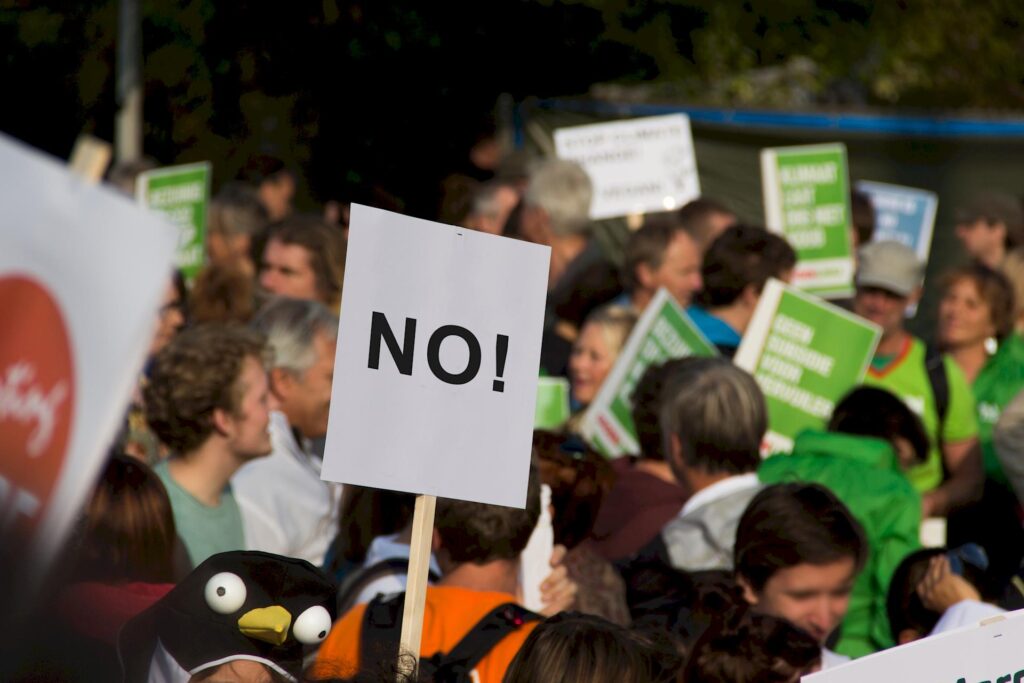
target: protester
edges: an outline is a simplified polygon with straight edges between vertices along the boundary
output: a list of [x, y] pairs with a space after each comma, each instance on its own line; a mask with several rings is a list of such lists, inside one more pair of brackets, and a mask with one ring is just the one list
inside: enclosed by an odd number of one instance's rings
[[623, 297], [638, 313], [642, 313], [660, 287], [664, 287], [680, 306], [687, 307], [702, 285], [701, 274], [701, 252], [699, 246], [687, 232], [677, 225], [662, 223], [651, 223], [631, 234], [625, 249], [623, 272], [628, 298]]
[[230, 322], [247, 324], [256, 310], [257, 293], [252, 274], [234, 266], [211, 263], [203, 268], [196, 277], [189, 300], [189, 316], [192, 322], [196, 324], [215, 322], [226, 323]]
[[759, 448], [767, 427], [767, 412], [764, 398], [754, 378], [725, 359], [690, 357], [681, 360], [664, 387], [661, 402], [661, 426], [669, 463], [680, 486], [689, 496], [676, 517], [669, 521], [655, 540], [640, 552], [639, 562], [651, 556], [663, 557], [674, 568], [689, 571], [731, 568], [736, 528], [744, 509], [760, 488], [756, 473], [760, 460]]
[[495, 235], [503, 235], [505, 231], [505, 226], [509, 216], [520, 200], [519, 192], [512, 183], [495, 180], [491, 180], [479, 186], [474, 193], [469, 213], [464, 223], [465, 227]]
[[259, 154], [249, 159], [244, 174], [246, 179], [256, 187], [259, 199], [270, 221], [274, 222], [282, 220], [292, 213], [292, 203], [297, 187], [295, 176], [282, 160], [267, 154]]
[[206, 248], [209, 265], [229, 267], [252, 276], [256, 269], [251, 257], [252, 240], [263, 234], [269, 222], [268, 214], [261, 203], [257, 191], [249, 185], [233, 181], [221, 188], [210, 204], [206, 240]]
[[712, 243], [724, 232], [737, 223], [737, 218], [734, 213], [722, 204], [710, 198], [700, 197], [689, 202], [679, 209], [678, 218], [682, 226], [699, 246], [702, 252], [706, 252]]
[[573, 403], [576, 408], [585, 408], [595, 399], [624, 345], [637, 319], [637, 315], [630, 309], [614, 305], [608, 305], [593, 312], [587, 319], [573, 346], [569, 362], [569, 373]]
[[638, 634], [601, 618], [586, 614], [562, 613], [548, 619], [537, 626], [527, 638], [511, 663], [503, 679], [503, 683], [653, 683], [673, 681], [672, 670], [678, 659], [671, 654], [658, 649]]
[[813, 638], [783, 619], [746, 611], [709, 630], [695, 645], [680, 679], [687, 682], [712, 683], [798, 683], [802, 676], [821, 670], [822, 651]]
[[997, 269], [1001, 267], [1008, 253], [1024, 242], [1024, 211], [1017, 199], [1004, 193], [988, 191], [975, 196], [966, 204], [957, 209], [955, 233], [969, 256], [992, 269]]
[[869, 194], [855, 190], [850, 193], [852, 226], [851, 235], [851, 243], [855, 254], [860, 247], [871, 242], [875, 233], [876, 213]]
[[656, 538], [664, 526], [676, 516], [686, 501], [687, 493], [678, 483], [666, 456], [661, 434], [660, 417], [663, 389], [676, 371], [687, 366], [682, 359], [648, 367], [637, 383], [632, 396], [632, 416], [640, 449], [638, 455], [617, 458], [610, 461], [616, 479], [602, 504], [591, 535], [592, 547], [598, 554], [615, 563], [626, 564], [640, 550]]
[[687, 309], [689, 317], [707, 339], [724, 355], [732, 358], [748, 325], [768, 279], [775, 278], [789, 282], [796, 263], [796, 254], [784, 239], [759, 227], [738, 225], [727, 229], [710, 245], [704, 256], [702, 271], [703, 288], [696, 304]]
[[322, 457], [311, 453], [311, 440], [326, 436], [337, 345], [338, 319], [318, 302], [280, 297], [270, 302], [259, 312], [251, 326], [265, 337], [274, 357], [269, 372], [269, 388], [277, 408], [270, 415], [270, 432], [273, 450], [270, 456], [246, 463], [232, 478], [232, 487], [242, 515], [248, 549], [257, 550], [304, 559], [320, 567], [338, 526], [341, 485], [321, 480]]
[[593, 190], [591, 181], [582, 167], [573, 162], [554, 159], [540, 163], [533, 171], [522, 201], [522, 214], [519, 218], [519, 233], [527, 240], [551, 247], [548, 301], [541, 364], [550, 375], [564, 376], [571, 346], [588, 315], [595, 309], [620, 294], [620, 285], [617, 272], [592, 236], [589, 214]]
[[240, 512], [229, 484], [232, 475], [248, 461], [268, 455], [272, 449], [269, 427], [269, 393], [265, 361], [266, 346], [261, 335], [239, 326], [210, 324], [192, 329], [179, 335], [157, 355], [145, 393], [146, 418], [155, 435], [172, 451], [172, 456], [155, 467], [170, 496], [177, 531], [186, 545], [193, 566], [217, 552], [242, 549], [246, 545]]
[[960, 368], [972, 389], [977, 408], [978, 436], [982, 451], [985, 476], [984, 493], [980, 500], [950, 517], [949, 541], [956, 545], [969, 541], [978, 542], [985, 548], [992, 563], [990, 574], [993, 584], [984, 587], [990, 592], [1000, 590], [1019, 567], [1024, 555], [1024, 532], [1021, 528], [1016, 497], [1011, 491], [995, 450], [992, 434], [1001, 412], [1012, 399], [1024, 389], [1024, 342], [1013, 330], [1014, 303], [1012, 286], [1002, 274], [978, 263], [953, 270], [944, 278], [938, 318], [938, 343]]
[[[908, 478], [917, 490], [923, 494], [922, 513], [924, 517], [944, 516], [954, 509], [972, 501], [981, 493], [982, 471], [975, 406], [970, 388], [960, 369], [952, 359], [926, 347], [924, 343], [906, 331], [904, 326], [907, 307], [920, 300], [923, 265], [910, 248], [897, 242], [885, 241], [868, 244], [861, 249], [856, 279], [855, 313], [882, 327], [882, 334], [864, 384], [881, 387], [896, 395], [921, 417], [932, 443], [926, 462], [907, 471]], [[949, 472], [944, 482], [943, 471]]]
[[920, 421], [910, 409], [891, 393], [878, 388], [860, 387], [847, 394], [836, 406], [826, 432], [806, 431], [797, 436], [791, 454], [778, 454], [764, 461], [758, 471], [759, 479], [767, 484], [795, 481], [814, 482], [825, 486], [845, 504], [864, 529], [870, 551], [867, 563], [854, 584], [836, 651], [847, 656], [858, 657], [893, 646], [884, 605], [892, 575], [902, 558], [919, 547], [919, 531], [921, 523], [921, 499], [902, 473], [902, 468], [923, 462], [930, 444]]
[[822, 667], [826, 669], [848, 660], [824, 647], [846, 615], [855, 579], [867, 560], [868, 548], [863, 529], [845, 506], [831, 492], [817, 484], [788, 483], [768, 486], [753, 499], [741, 519], [736, 532], [735, 553], [735, 573], [745, 598], [755, 611], [787, 620], [814, 638], [822, 647]]
[[326, 225], [318, 216], [296, 216], [271, 226], [268, 239], [263, 253], [259, 281], [260, 285], [270, 293], [294, 298], [318, 301], [336, 313], [339, 308], [343, 281], [346, 244], [339, 230]]
[[[425, 659], [440, 655], [429, 663], [433, 673], [447, 664], [445, 660], [484, 618], [501, 636], [474, 653], [468, 666], [479, 683], [498, 683], [518, 650], [537, 623], [539, 618], [516, 604], [518, 557], [526, 546], [540, 513], [540, 486], [534, 474], [530, 479], [526, 509], [520, 509], [448, 499], [438, 499], [435, 521], [434, 549], [443, 574], [438, 584], [427, 588], [421, 647], [421, 671]], [[321, 648], [313, 672], [317, 677], [348, 676], [358, 671], [365, 652], [391, 652], [397, 657], [401, 609], [404, 598], [403, 594], [391, 600], [378, 600], [354, 608], [336, 623]]]
[[619, 625], [628, 625], [630, 620], [623, 580], [609, 562], [596, 553], [589, 537], [602, 502], [612, 485], [615, 474], [607, 460], [580, 441], [551, 433], [538, 431], [534, 433], [534, 450], [538, 458], [537, 463], [542, 483], [551, 489], [552, 522], [554, 543], [568, 549], [564, 562], [570, 577], [578, 588], [571, 610], [604, 618]]

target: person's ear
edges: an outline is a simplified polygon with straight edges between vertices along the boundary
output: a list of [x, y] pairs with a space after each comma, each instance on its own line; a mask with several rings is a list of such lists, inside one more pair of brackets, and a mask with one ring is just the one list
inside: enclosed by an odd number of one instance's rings
[[736, 574], [736, 582], [741, 589], [744, 600], [752, 606], [756, 606], [759, 602], [758, 596], [747, 579], [743, 576], [739, 574]]
[[759, 301], [761, 293], [752, 282], [743, 288], [740, 297], [745, 306], [752, 310], [756, 307]]
[[635, 266], [635, 270], [634, 272], [636, 280], [643, 289], [648, 290], [652, 290], [656, 289], [653, 272], [649, 265], [645, 263], [640, 263]]
[[220, 408], [215, 408], [212, 413], [212, 423], [214, 430], [223, 436], [230, 436], [233, 429], [234, 420], [230, 412]]
[[297, 379], [291, 371], [283, 368], [272, 368], [268, 375], [270, 391], [279, 401], [284, 400], [293, 392], [297, 383]]

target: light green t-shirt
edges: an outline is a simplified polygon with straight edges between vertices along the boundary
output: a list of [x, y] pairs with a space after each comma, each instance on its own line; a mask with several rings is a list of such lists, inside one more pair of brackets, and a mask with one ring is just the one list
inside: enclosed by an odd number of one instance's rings
[[212, 555], [222, 552], [245, 549], [245, 541], [240, 510], [229, 486], [222, 494], [220, 504], [215, 507], [207, 506], [199, 501], [171, 478], [166, 459], [155, 466], [154, 470], [164, 484], [170, 499], [177, 533], [187, 548], [193, 568]]
[[[918, 492], [924, 493], [939, 486], [943, 479], [943, 468], [942, 457], [938, 447], [938, 415], [935, 400], [925, 365], [926, 347], [918, 338], [910, 338], [908, 345], [888, 366], [881, 370], [871, 366], [864, 381], [866, 385], [875, 386], [888, 390], [900, 398], [921, 418], [932, 443], [926, 462], [907, 471], [907, 477]], [[978, 430], [973, 393], [961, 370], [947, 355], [943, 357], [949, 388], [949, 400], [941, 441], [945, 443], [954, 443], [977, 437]]]

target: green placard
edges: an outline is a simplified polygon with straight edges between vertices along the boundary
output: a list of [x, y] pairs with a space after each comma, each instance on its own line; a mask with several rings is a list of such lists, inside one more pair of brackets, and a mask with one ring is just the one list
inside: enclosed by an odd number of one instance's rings
[[534, 429], [554, 430], [563, 426], [570, 416], [570, 388], [568, 380], [558, 377], [540, 377], [538, 382]]
[[863, 380], [881, 333], [876, 325], [776, 280], [769, 280], [735, 357], [735, 364], [754, 375], [765, 396], [769, 413], [769, 431], [766, 437], [767, 452], [789, 452], [794, 438], [805, 429], [823, 429], [830, 417], [836, 402]]
[[766, 223], [770, 230], [782, 233], [797, 253], [798, 261], [793, 281], [801, 289], [826, 298], [838, 298], [852, 295], [854, 268], [850, 231], [851, 220], [846, 150], [844, 144], [833, 144], [762, 149], [761, 160]]
[[191, 281], [200, 270], [205, 260], [205, 239], [210, 189], [210, 163], [203, 162], [193, 164], [157, 169], [143, 173], [138, 178], [136, 188], [137, 200], [143, 205], [162, 214], [180, 230], [176, 262], [187, 280]]
[[650, 365], [688, 356], [718, 356], [717, 350], [700, 332], [665, 289], [661, 289], [656, 294], [637, 323], [612, 369], [584, 417], [581, 428], [582, 434], [595, 449], [609, 457], [640, 453], [631, 412], [631, 397], [637, 382]]

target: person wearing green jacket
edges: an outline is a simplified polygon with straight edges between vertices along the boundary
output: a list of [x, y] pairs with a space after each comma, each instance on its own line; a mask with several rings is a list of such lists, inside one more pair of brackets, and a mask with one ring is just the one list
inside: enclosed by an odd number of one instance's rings
[[868, 561], [853, 587], [848, 611], [843, 621], [836, 652], [851, 657], [863, 656], [894, 645], [886, 611], [886, 595], [894, 571], [905, 556], [920, 547], [921, 497], [903, 474], [903, 469], [924, 460], [930, 444], [919, 418], [898, 398], [882, 389], [861, 386], [848, 394], [836, 407], [826, 432], [807, 431], [797, 436], [792, 453], [774, 455], [763, 462], [758, 471], [759, 479], [766, 484], [799, 481], [818, 483], [830, 489], [849, 509], [865, 530], [870, 549]]

